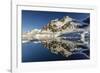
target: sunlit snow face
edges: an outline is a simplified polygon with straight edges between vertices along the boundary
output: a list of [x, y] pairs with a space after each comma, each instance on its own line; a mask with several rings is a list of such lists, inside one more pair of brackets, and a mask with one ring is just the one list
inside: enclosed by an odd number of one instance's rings
[[58, 21], [59, 22], [57, 22], [54, 24], [58, 27], [56, 28], [59, 29], [64, 25], [63, 23]]

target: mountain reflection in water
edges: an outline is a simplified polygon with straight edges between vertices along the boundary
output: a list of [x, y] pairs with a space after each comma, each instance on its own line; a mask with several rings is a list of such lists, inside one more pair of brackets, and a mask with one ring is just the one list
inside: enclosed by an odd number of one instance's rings
[[83, 42], [77, 41], [73, 41], [63, 40], [53, 39], [55, 40], [50, 40], [42, 41], [42, 45], [43, 43], [44, 47], [48, 48], [51, 52], [51, 53], [58, 54], [58, 53], [65, 57], [68, 57], [74, 54], [75, 54], [79, 53], [84, 55], [88, 58], [89, 58], [89, 54], [86, 54], [85, 51], [89, 51], [89, 48], [86, 43], [85, 45]]

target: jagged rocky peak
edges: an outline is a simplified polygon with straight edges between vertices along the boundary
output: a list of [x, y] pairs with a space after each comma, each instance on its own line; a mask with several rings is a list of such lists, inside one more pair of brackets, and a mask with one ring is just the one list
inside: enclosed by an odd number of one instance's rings
[[72, 21], [73, 19], [72, 18], [68, 16], [64, 16], [62, 19], [58, 19], [58, 18], [53, 20], [52, 19], [50, 23], [53, 24], [51, 23], [62, 22], [67, 22], [65, 23]]
[[66, 22], [69, 22], [73, 20], [74, 19], [68, 16], [66, 16], [61, 19], [62, 20]]
[[43, 30], [48, 30], [48, 29], [55, 32], [58, 31], [64, 30], [68, 28], [73, 27], [73, 25], [69, 23], [73, 21], [73, 18], [72, 18], [68, 16], [65, 16], [61, 19], [55, 19], [50, 21], [47, 25], [43, 27]]

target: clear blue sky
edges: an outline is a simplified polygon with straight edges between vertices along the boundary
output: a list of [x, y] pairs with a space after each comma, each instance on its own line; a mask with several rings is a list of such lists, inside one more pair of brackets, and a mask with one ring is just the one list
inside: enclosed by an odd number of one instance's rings
[[73, 12], [75, 13], [69, 12], [55, 12], [41, 11], [36, 11], [26, 10], [22, 10], [22, 32], [25, 32], [30, 31], [35, 28], [40, 29], [45, 25], [52, 20], [57, 18], [60, 19], [64, 17], [65, 16], [69, 16], [73, 18], [81, 21], [86, 18], [91, 14], [87, 13], [77, 13]]

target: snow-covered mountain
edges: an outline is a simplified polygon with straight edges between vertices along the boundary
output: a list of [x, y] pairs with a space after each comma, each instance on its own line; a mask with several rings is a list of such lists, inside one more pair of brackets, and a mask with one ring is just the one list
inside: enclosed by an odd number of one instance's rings
[[22, 36], [22, 40], [32, 40], [37, 39], [38, 40], [47, 39], [45, 40], [50, 39], [51, 39], [61, 35], [67, 34], [68, 35], [70, 33], [78, 32], [82, 32], [82, 33], [78, 33], [82, 36], [82, 34], [84, 34], [86, 31], [86, 33], [89, 32], [89, 24], [90, 26], [89, 21], [89, 17], [82, 21], [77, 20], [72, 18], [68, 16], [63, 17], [62, 19], [58, 19], [52, 20], [45, 26], [42, 27], [44, 28], [38, 29], [34, 29], [29, 32], [23, 34]]
[[49, 30], [53, 32], [63, 31], [67, 31], [65, 32], [69, 31], [67, 32], [72, 31], [79, 29], [80, 27], [81, 29], [89, 26], [89, 17], [82, 21], [77, 20], [72, 18], [68, 16], [63, 17], [62, 19], [58, 19], [52, 20], [46, 25], [48, 26], [44, 26], [43, 29], [44, 30]]

